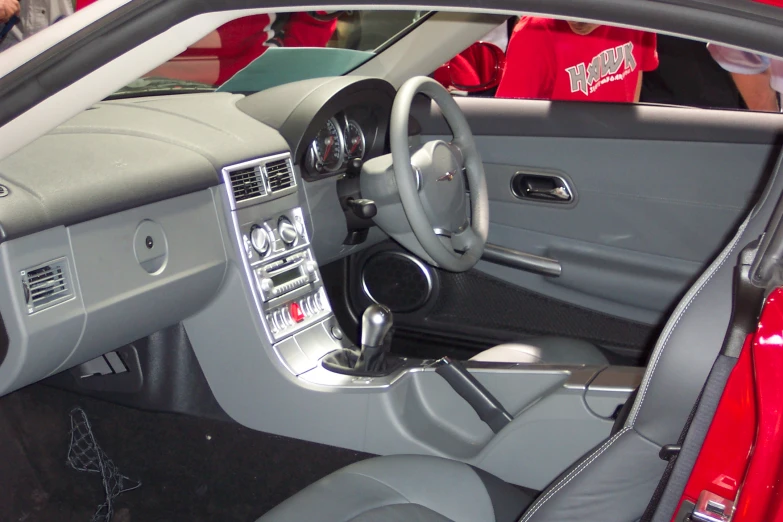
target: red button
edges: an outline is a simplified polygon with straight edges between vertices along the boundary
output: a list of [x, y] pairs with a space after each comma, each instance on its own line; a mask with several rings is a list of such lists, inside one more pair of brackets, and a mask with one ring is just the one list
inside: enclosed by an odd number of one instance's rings
[[292, 318], [297, 324], [305, 319], [305, 315], [299, 304], [297, 302], [293, 302], [289, 306], [289, 310]]

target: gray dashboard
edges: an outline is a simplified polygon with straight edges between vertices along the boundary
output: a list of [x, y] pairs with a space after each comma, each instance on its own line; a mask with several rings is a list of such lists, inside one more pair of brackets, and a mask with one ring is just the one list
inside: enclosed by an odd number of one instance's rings
[[[190, 94], [105, 101], [94, 106], [0, 162], [0, 183], [8, 190], [0, 200], [0, 254], [4, 273], [0, 285], [0, 311], [8, 339], [4, 354], [0, 345], [0, 394], [8, 392], [84, 362], [192, 316], [207, 305], [221, 289], [229, 261], [230, 244], [220, 203], [221, 168], [291, 151], [298, 191], [283, 194], [270, 206], [305, 208], [304, 219], [316, 259], [322, 263], [350, 254], [383, 238], [376, 229], [363, 245], [343, 246], [346, 225], [335, 188], [339, 175], [304, 183], [299, 169], [302, 152], [324, 121], [353, 100], [359, 91], [383, 110], [390, 110], [394, 89], [380, 80], [338, 78], [315, 80], [246, 97], [229, 93]], [[57, 295], [38, 310], [31, 305], [28, 281], [44, 272], [62, 284]]]

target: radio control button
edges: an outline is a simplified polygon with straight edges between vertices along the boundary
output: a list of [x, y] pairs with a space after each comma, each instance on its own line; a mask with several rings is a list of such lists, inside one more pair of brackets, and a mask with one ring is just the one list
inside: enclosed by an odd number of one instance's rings
[[302, 308], [298, 302], [291, 302], [288, 307], [288, 311], [291, 317], [296, 324], [302, 321], [306, 318], [305, 314]]
[[278, 329], [277, 325], [276, 324], [273, 319], [273, 314], [267, 314], [266, 317], [267, 323], [269, 326], [272, 333], [277, 333]]
[[314, 274], [317, 269], [317, 264], [313, 261], [309, 260], [304, 263], [304, 269], [307, 274], [310, 275]]
[[298, 240], [299, 235], [295, 227], [287, 217], [281, 216], [278, 222], [278, 232], [282, 241], [289, 246], [294, 244]]
[[273, 281], [269, 278], [262, 278], [259, 283], [260, 289], [261, 287], [262, 292], [268, 293], [272, 291], [274, 287]]
[[274, 322], [277, 326], [278, 330], [283, 330], [286, 328], [286, 324], [282, 315], [281, 311], [278, 310], [273, 313], [273, 320]]
[[262, 256], [268, 252], [270, 248], [270, 240], [269, 235], [265, 228], [258, 226], [254, 226], [251, 230], [251, 241], [254, 249]]
[[294, 320], [293, 320], [288, 308], [289, 307], [285, 307], [281, 308], [281, 315], [283, 319], [283, 320], [287, 327], [292, 326], [295, 324]]

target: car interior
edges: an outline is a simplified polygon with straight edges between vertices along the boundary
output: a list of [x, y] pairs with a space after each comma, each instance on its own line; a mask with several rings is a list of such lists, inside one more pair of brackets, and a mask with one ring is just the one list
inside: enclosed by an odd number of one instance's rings
[[[777, 114], [658, 105], [557, 102], [454, 95], [430, 77], [436, 68], [511, 16], [464, 11], [391, 11], [405, 21], [392, 31], [362, 34], [376, 51], [335, 74], [276, 80], [263, 89], [223, 88], [206, 92], [139, 94], [119, 89], [183, 50], [174, 36], [192, 43], [229, 20], [248, 14], [230, 3], [214, 13], [194, 1], [175, 8], [138, 1], [147, 11], [134, 14], [129, 3], [86, 36], [103, 37], [125, 18], [162, 17], [167, 27], [148, 24], [128, 50], [106, 46], [112, 54], [21, 114], [2, 113], [0, 156], [0, 395], [0, 431], [8, 441], [7, 462], [31, 461], [39, 492], [62, 476], [44, 470], [63, 465], [69, 436], [77, 432], [72, 404], [96, 413], [96, 436], [125, 476], [106, 490], [108, 515], [131, 502], [143, 504], [147, 489], [178, 499], [203, 496], [235, 510], [165, 512], [159, 520], [256, 520], [281, 520], [639, 521], [666, 467], [660, 449], [677, 441], [723, 343], [732, 313], [732, 278], [742, 250], [762, 235], [783, 192], [779, 158], [782, 121]], [[264, 468], [248, 471], [258, 489], [249, 500], [214, 496], [218, 489], [179, 492], [170, 471], [143, 472], [166, 468], [167, 458], [193, 466], [197, 481], [242, 487], [243, 468], [262, 461]], [[77, 500], [90, 513], [100, 501], [81, 490], [68, 499], [24, 500], [14, 509], [49, 503], [74, 515]], [[10, 75], [0, 79], [0, 92], [22, 101], [23, 95]], [[71, 52], [54, 69], [88, 59]], [[73, 15], [75, 24], [99, 9]], [[777, 12], [758, 26], [780, 22]], [[694, 24], [693, 38], [708, 34]]]

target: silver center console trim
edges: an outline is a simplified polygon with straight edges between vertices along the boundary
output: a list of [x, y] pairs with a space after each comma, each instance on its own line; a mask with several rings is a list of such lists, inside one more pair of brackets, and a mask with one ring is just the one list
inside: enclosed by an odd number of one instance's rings
[[[302, 208], [296, 207], [269, 215], [263, 210], [265, 202], [296, 191], [295, 174], [288, 152], [222, 168], [226, 192], [230, 204], [229, 213], [235, 241], [241, 258], [246, 280], [250, 287], [257, 318], [269, 341], [274, 343], [305, 329], [309, 326], [332, 315], [328, 299], [323, 288], [318, 268], [311, 250], [309, 237], [305, 226]], [[283, 159], [288, 160], [294, 185], [275, 193], [268, 192], [271, 197], [260, 196], [235, 204], [229, 174], [239, 169], [268, 164]], [[269, 250], [262, 254], [255, 250], [249, 237], [251, 230], [242, 230], [249, 227], [264, 227], [270, 240]], [[281, 238], [276, 226], [283, 216], [295, 226], [298, 237], [290, 246]], [[275, 286], [270, 277], [268, 284], [273, 285], [267, 290], [263, 289], [258, 274], [274, 276], [293, 270], [299, 271], [292, 279]], [[294, 319], [286, 305], [294, 303], [301, 316]], [[243, 221], [247, 220], [248, 213], [254, 224], [240, 223], [240, 213], [244, 213]], [[294, 257], [295, 261], [279, 266], [275, 265], [289, 257]], [[263, 269], [271, 264], [275, 268], [269, 274]], [[278, 352], [279, 359], [291, 371], [290, 367]]]

